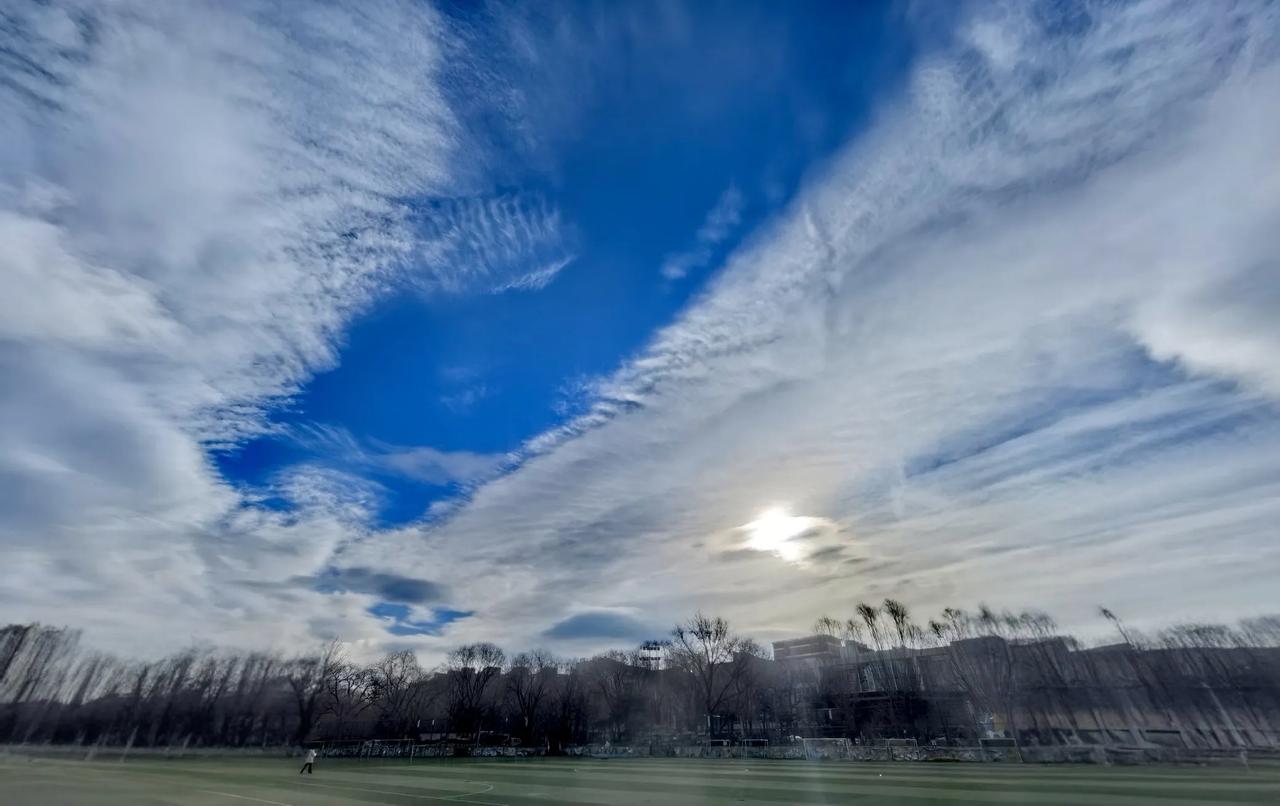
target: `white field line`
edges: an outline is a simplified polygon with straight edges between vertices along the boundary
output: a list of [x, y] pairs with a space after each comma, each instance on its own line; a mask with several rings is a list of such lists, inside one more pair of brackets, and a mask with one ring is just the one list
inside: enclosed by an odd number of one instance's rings
[[[477, 804], [477, 806], [509, 806], [504, 803], [477, 800], [463, 801], [457, 799], [485, 793], [493, 790], [494, 784], [482, 784], [485, 789], [445, 796], [434, 796], [362, 787], [346, 786], [299, 781], [298, 785], [395, 795], [409, 798]], [[53, 761], [58, 766], [102, 765], [100, 771], [125, 774], [139, 771], [123, 769], [115, 762], [87, 762], [58, 759], [46, 759], [41, 762]], [[200, 792], [278, 806], [293, 806], [292, 804], [211, 790], [199, 789]], [[204, 772], [204, 769], [187, 767], [183, 768], [167, 767], [164, 771], [148, 770], [141, 772], [154, 777], [166, 777], [165, 772]]]
[[483, 784], [486, 788], [472, 792], [462, 793], [455, 795], [445, 797], [444, 800], [455, 800], [459, 798], [488, 793], [494, 789], [494, 784]]
[[[273, 806], [293, 806], [293, 804], [224, 792], [197, 788], [193, 791], [230, 798], [249, 801], [266, 804]], [[54, 771], [47, 768], [41, 769], [35, 769], [36, 772], [45, 774], [47, 776]], [[114, 768], [106, 768], [107, 772], [125, 773], [125, 770]], [[26, 771], [32, 771], [28, 769]]]
[[292, 806], [292, 804], [282, 803], [282, 802], [247, 796], [240, 795], [212, 790], [198, 789], [196, 791], [208, 794], [212, 794], [224, 797], [256, 802], [259, 803], [270, 804], [273, 806]]
[[415, 799], [478, 804], [482, 806], [508, 806], [508, 804], [490, 801], [473, 800], [469, 801], [459, 801], [458, 798], [489, 792], [493, 789], [493, 785], [486, 785], [490, 788], [476, 792], [460, 793], [448, 796], [434, 796], [381, 789], [340, 785], [324, 784], [309, 782], [298, 782], [303, 786], [317, 787], [382, 794], [386, 794]]

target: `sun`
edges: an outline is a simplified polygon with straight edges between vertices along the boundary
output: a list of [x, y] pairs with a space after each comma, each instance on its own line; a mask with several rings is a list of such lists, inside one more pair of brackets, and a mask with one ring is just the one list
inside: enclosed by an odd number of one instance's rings
[[774, 553], [779, 558], [789, 562], [798, 562], [804, 559], [806, 553], [804, 545], [795, 539], [809, 529], [815, 519], [801, 516], [792, 516], [783, 507], [774, 507], [765, 511], [755, 520], [741, 527], [748, 533], [747, 547], [757, 551]]

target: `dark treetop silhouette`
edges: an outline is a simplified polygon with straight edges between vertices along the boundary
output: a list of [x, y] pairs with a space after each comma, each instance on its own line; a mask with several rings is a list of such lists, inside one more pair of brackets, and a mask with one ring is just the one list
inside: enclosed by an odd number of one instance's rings
[[583, 744], [696, 744], [707, 740], [788, 742], [793, 736], [846, 737], [863, 744], [888, 739], [963, 745], [1002, 735], [1022, 745], [1121, 745], [1196, 749], [1275, 748], [1280, 744], [1280, 617], [1259, 617], [1235, 625], [1181, 624], [1147, 637], [1125, 627], [1111, 611], [1099, 611], [1116, 629], [1118, 642], [1086, 648], [1041, 613], [946, 610], [920, 628], [904, 604], [890, 599], [877, 606], [860, 602], [849, 618], [820, 617], [811, 637], [775, 643], [771, 654], [719, 618], [698, 614], [675, 627], [669, 638], [584, 659], [561, 659], [542, 649], [508, 656], [492, 643], [461, 644], [435, 669], [424, 669], [410, 651], [393, 652], [368, 665], [353, 662], [336, 640], [301, 658], [257, 652], [185, 651], [153, 662], [129, 661], [82, 649], [76, 631], [36, 625], [11, 625], [0, 629], [0, 741], [149, 747], [270, 746], [321, 740], [379, 739], [469, 747], [502, 743], [552, 752]]

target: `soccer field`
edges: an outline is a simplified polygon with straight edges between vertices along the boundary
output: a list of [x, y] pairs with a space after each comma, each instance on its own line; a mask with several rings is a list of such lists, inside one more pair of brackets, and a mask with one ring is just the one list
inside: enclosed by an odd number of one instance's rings
[[436, 760], [414, 763], [319, 760], [314, 776], [299, 776], [299, 761], [225, 758], [169, 760], [158, 759], [78, 761], [9, 755], [0, 759], [0, 802], [8, 806], [68, 804], [222, 806], [269, 804], [276, 806], [329, 806], [339, 804], [402, 804], [440, 802], [483, 804], [660, 804], [911, 804], [1179, 804], [1280, 803], [1280, 773], [1273, 769], [1126, 768], [1000, 765], [645, 759]]

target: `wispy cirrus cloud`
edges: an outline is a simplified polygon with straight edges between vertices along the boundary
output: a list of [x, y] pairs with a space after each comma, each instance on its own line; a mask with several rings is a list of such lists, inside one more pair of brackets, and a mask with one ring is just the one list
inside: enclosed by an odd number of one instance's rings
[[489, 386], [485, 384], [478, 384], [455, 391], [440, 396], [440, 402], [451, 411], [457, 414], [466, 414], [478, 402], [488, 396], [490, 392]]
[[690, 270], [706, 266], [712, 259], [715, 248], [727, 239], [740, 224], [745, 201], [742, 192], [735, 186], [730, 186], [721, 195], [706, 216], [695, 237], [695, 244], [690, 250], [669, 254], [663, 261], [660, 272], [663, 277], [669, 280], [677, 280], [687, 275]]
[[454, 292], [478, 287], [493, 292], [542, 289], [575, 258], [569, 247], [572, 237], [566, 230], [559, 212], [542, 197], [528, 194], [508, 194], [492, 197], [435, 199], [424, 203], [423, 241], [418, 257], [427, 265], [440, 268], [421, 278], [427, 289]]
[[[1269, 526], [1280, 513], [1280, 426], [1275, 393], [1280, 347], [1273, 264], [1280, 204], [1270, 143], [1276, 111], [1256, 101], [1279, 88], [1275, 7], [1243, 2], [1228, 12], [1157, 1], [1091, 6], [1067, 26], [1047, 4], [967, 8], [944, 46], [917, 65], [904, 97], [822, 171], [786, 211], [730, 258], [701, 298], [616, 375], [593, 385], [596, 401], [586, 414], [530, 441], [517, 470], [483, 486], [443, 524], [389, 536], [377, 549], [385, 556], [448, 563], [457, 579], [485, 577], [483, 589], [459, 585], [459, 605], [476, 608], [468, 634], [517, 643], [536, 627], [590, 606], [625, 606], [673, 619], [696, 607], [714, 608], [765, 638], [801, 629], [821, 610], [894, 594], [923, 609], [980, 601], [1048, 606], [1068, 620], [1086, 619], [1100, 601], [1117, 602], [1135, 619], [1167, 617], [1194, 599], [1203, 618], [1256, 608], [1280, 563]], [[823, 518], [847, 548], [835, 563], [785, 564], [761, 552], [725, 563], [721, 534], [782, 503], [798, 516]]]
[[427, 446], [400, 446], [377, 440], [360, 440], [344, 428], [315, 424], [290, 428], [290, 436], [295, 443], [343, 465], [366, 472], [372, 471], [401, 476], [432, 485], [458, 484], [465, 487], [472, 486], [496, 475], [512, 457], [505, 454], [486, 454], [467, 451], [443, 451]]

